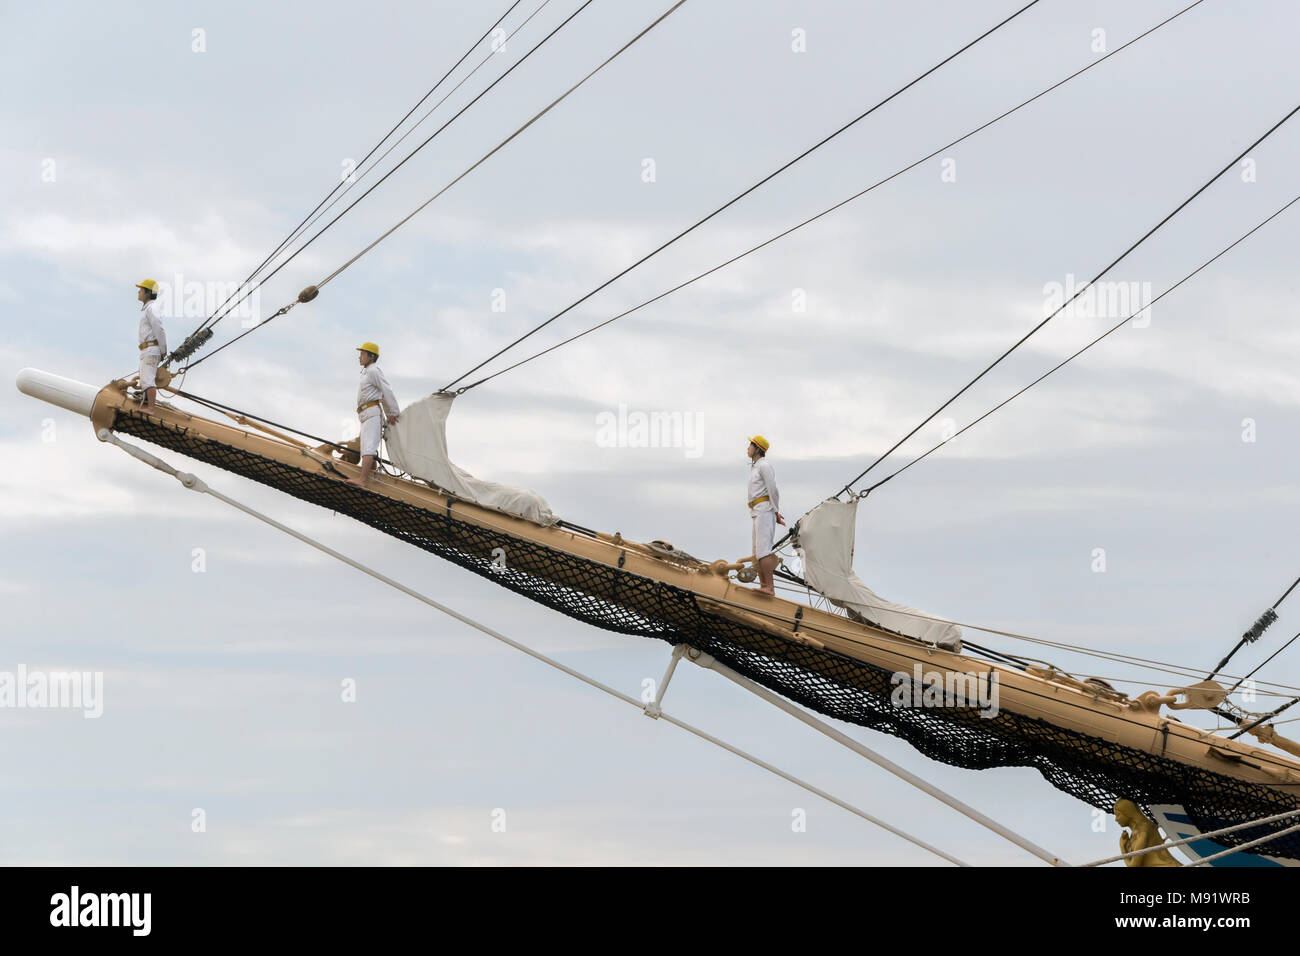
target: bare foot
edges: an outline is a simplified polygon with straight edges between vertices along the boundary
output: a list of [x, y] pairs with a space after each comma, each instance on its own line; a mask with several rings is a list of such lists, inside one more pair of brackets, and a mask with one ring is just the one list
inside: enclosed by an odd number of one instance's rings
[[362, 488], [367, 488], [367, 483], [362, 481], [358, 476], [350, 479], [346, 479], [344, 483]]
[[774, 590], [770, 590], [759, 587], [761, 588], [756, 589], [756, 593], [773, 596], [775, 596]]

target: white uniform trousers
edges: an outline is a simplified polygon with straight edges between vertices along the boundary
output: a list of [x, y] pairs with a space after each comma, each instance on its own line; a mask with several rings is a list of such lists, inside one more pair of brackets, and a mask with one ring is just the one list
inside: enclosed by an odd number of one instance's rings
[[763, 503], [757, 508], [751, 509], [753, 554], [756, 560], [773, 553], [773, 545], [775, 540], [776, 518], [776, 513], [769, 503]]
[[360, 455], [378, 456], [383, 424], [383, 412], [381, 406], [372, 406], [359, 413], [360, 429]]
[[161, 359], [161, 352], [158, 346], [154, 345], [140, 351], [139, 378], [139, 388], [144, 389], [156, 387], [156, 377], [157, 369]]

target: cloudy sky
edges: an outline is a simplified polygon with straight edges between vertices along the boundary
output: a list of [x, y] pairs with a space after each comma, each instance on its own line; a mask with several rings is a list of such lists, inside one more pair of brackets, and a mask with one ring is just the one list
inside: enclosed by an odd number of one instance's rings
[[[17, 863], [524, 863], [935, 864], [936, 858], [769, 774], [578, 684], [98, 444], [86, 421], [0, 390], [3, 669], [103, 671], [104, 714], [2, 709], [4, 859]], [[731, 560], [747, 552], [745, 435], [769, 436], [786, 516], [797, 516], [840, 487], [1050, 311], [1051, 286], [1091, 277], [1297, 104], [1296, 7], [1286, 0], [1210, 0], [1015, 115], [751, 258], [459, 398], [448, 430], [454, 460], [476, 474], [535, 488], [572, 522]], [[963, 622], [1208, 670], [1300, 571], [1296, 434], [1300, 419], [1295, 262], [1300, 216], [1294, 208], [1069, 367], [876, 493], [860, 508], [856, 569], [881, 594]], [[228, 3], [0, 4], [0, 289], [5, 374], [30, 365], [100, 384], [135, 367], [136, 281], [210, 290], [247, 275], [509, 4], [447, 0], [366, 6]], [[372, 339], [404, 404], [450, 381], [1012, 13], [1015, 1], [690, 0], [644, 39], [306, 304], [194, 370], [186, 389], [328, 437], [345, 434], [355, 393], [355, 344]], [[1043, 2], [739, 204], [509, 353], [519, 359], [663, 291], [912, 163], [1176, 13], [1191, 0]], [[442, 187], [671, 5], [665, 0], [598, 0], [259, 291], [258, 317], [289, 302]], [[1036, 865], [1034, 859], [708, 672], [680, 670], [664, 708], [975, 864]], [[668, 663], [667, 645], [594, 631], [351, 522], [203, 466], [208, 481], [500, 630], [633, 695]], [[1154, 296], [1300, 193], [1300, 117], [1285, 125], [1117, 268], [1110, 278]], [[966, 772], [932, 763], [897, 741], [854, 728], [859, 739], [1076, 863], [1114, 853], [1117, 831], [1027, 769]], [[883, 477], [1125, 316], [1082, 309], [1054, 321], [877, 470]], [[484, 41], [454, 79], [487, 60], [383, 166], [387, 168], [580, 6], [577, 0], [524, 0], [506, 25], [542, 8], [497, 55]], [[679, 413], [696, 431], [672, 448], [598, 441], [600, 420], [620, 411]], [[1142, 690], [1180, 679], [968, 630], [968, 637]], [[1300, 628], [1297, 606], [1282, 605], [1281, 621], [1235, 663], [1251, 668]], [[176, 344], [203, 316], [175, 301], [165, 323]], [[1290, 650], [1260, 676], [1300, 685]], [[218, 325], [218, 342], [240, 331], [238, 316]]]

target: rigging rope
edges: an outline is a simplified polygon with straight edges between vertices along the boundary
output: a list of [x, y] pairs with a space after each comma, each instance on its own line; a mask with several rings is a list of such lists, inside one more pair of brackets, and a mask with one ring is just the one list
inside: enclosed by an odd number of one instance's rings
[[1241, 678], [1237, 679], [1233, 686], [1229, 691], [1229, 694], [1233, 692], [1243, 683], [1251, 678], [1260, 670], [1294, 643], [1298, 639], [1300, 639], [1300, 631], [1292, 637], [1262, 662]]
[[317, 283], [317, 287], [322, 287], [339, 275], [480, 165], [526, 130], [642, 38], [684, 5], [687, 0], [679, 0], [607, 58], [563, 93], [440, 190], [354, 256]]
[[[531, 118], [436, 193], [333, 272], [300, 294], [299, 302], [309, 290], [313, 299], [318, 291], [361, 258], [408, 221], [512, 141], [682, 6], [688, 1], [678, 0], [674, 4], [594, 69]], [[295, 252], [294, 257], [303, 251], [398, 169], [444, 129], [532, 55], [591, 4], [594, 0], [586, 0], [583, 4], [506, 71], [368, 189], [357, 199], [336, 216]], [[213, 356], [250, 333], [268, 324], [273, 316], [234, 337], [203, 358], [191, 364], [190, 368]], [[267, 281], [291, 261], [292, 257], [283, 262], [262, 281]]]
[[[482, 59], [410, 127], [396, 140], [366, 169], [359, 168], [346, 188], [331, 200], [318, 212], [314, 212], [304, 226], [311, 226], [331, 209], [367, 175], [375, 169], [403, 142], [427, 121], [429, 117], [490, 61], [498, 53], [494, 49]], [[552, 0], [544, 0], [505, 37], [506, 44], [516, 35], [549, 4]], [[299, 230], [295, 232], [295, 238], [304, 228], [300, 225]]]
[[372, 192], [446, 129], [555, 35], [588, 7], [593, 0], [587, 0], [581, 7], [569, 16], [521, 58], [410, 152], [359, 197], [336, 216], [263, 279], [254, 288], [249, 290], [224, 313], [214, 321], [213, 325], [241, 303], [250, 294], [271, 278], [313, 243], [326, 231], [341, 219]]
[[[1288, 209], [1300, 200], [1299, 194], [1255, 226], [1191, 271], [1135, 312], [1128, 316], [1010, 396], [969, 423], [951, 436], [938, 443], [910, 462], [860, 493], [866, 495], [888, 482], [999, 410], [1118, 330], [1166, 296], [1174, 291]], [[1231, 653], [1215, 669], [1207, 680], [1217, 674], [1227, 663]]]
[[445, 392], [515, 346], [547, 326], [656, 255], [747, 196], [903, 93], [1035, 5], [1040, 0], [1033, 0], [1024, 6], [851, 120], [723, 204], [564, 308], [522, 335], [440, 389]]
[[872, 470], [923, 427], [1000, 363], [1021, 345], [1060, 313], [1115, 266], [1126, 258], [1152, 235], [1179, 213], [1300, 110], [1300, 105], [1297, 105], [1235, 157], [1119, 255], [1103, 268], [1059, 307], [1038, 323], [970, 381], [842, 488], [836, 495], [851, 491], [853, 485]]
[[[208, 327], [221, 310], [247, 285], [287, 246], [292, 243], [305, 227], [309, 225], [313, 218], [340, 188], [348, 180], [341, 179], [290, 233], [249, 275], [200, 325], [195, 331], [197, 333]], [[424, 95], [370, 150], [357, 166], [360, 170], [374, 154], [452, 74], [466, 60], [476, 47], [494, 31], [523, 0], [515, 0], [509, 7], [465, 52]], [[429, 114], [423, 118], [404, 134], [403, 139], [425, 119]], [[342, 190], [344, 194], [355, 185], [355, 180]], [[388, 153], [386, 152], [376, 163], [380, 162]], [[400, 138], [389, 150], [401, 142]], [[472, 71], [465, 79], [473, 75]]]
[[[1179, 11], [1101, 57], [1009, 109], [856, 193], [726, 260], [628, 309], [457, 390], [457, 394], [461, 394], [586, 336], [673, 294], [723, 269], [834, 212], [981, 132], [1104, 62], [1206, 1], [1196, 0]], [[455, 381], [460, 381], [473, 373], [471, 369]]]

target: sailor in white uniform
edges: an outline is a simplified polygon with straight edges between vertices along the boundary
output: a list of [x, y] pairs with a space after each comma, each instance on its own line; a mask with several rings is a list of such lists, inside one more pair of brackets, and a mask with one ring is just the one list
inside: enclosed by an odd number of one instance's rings
[[779, 495], [772, 466], [765, 457], [770, 445], [762, 435], [755, 435], [749, 441], [747, 454], [751, 462], [747, 496], [752, 525], [753, 554], [759, 575], [761, 593], [774, 594], [774, 573], [777, 561], [773, 548], [776, 524], [786, 525], [779, 511]]
[[158, 293], [158, 283], [151, 279], [145, 279], [136, 285], [138, 291], [137, 298], [142, 304], [142, 308], [138, 331], [139, 369], [139, 386], [144, 394], [143, 410], [151, 412], [155, 409], [157, 371], [159, 363], [167, 353], [167, 345], [157, 301]]
[[360, 439], [361, 473], [356, 477], [347, 482], [363, 488], [368, 484], [378, 453], [385, 418], [390, 425], [399, 421], [400, 411], [395, 395], [377, 363], [379, 355], [379, 346], [371, 341], [357, 348], [361, 368], [357, 400], [357, 412], [360, 422]]

